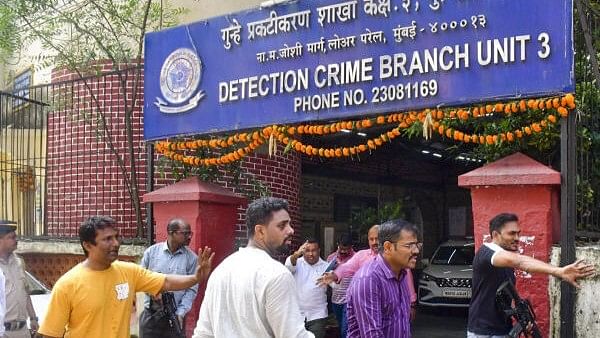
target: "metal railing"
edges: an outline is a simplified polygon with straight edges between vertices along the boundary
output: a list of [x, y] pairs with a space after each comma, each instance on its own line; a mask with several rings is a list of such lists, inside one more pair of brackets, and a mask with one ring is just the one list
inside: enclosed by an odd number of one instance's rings
[[590, 43], [600, 40], [600, 14], [592, 8], [585, 2], [578, 2], [578, 7], [575, 18], [574, 33], [576, 50], [575, 57], [575, 69], [577, 88], [576, 93], [578, 101], [577, 122], [577, 197], [576, 201], [577, 211], [577, 238], [581, 240], [600, 240], [600, 115], [597, 111], [600, 107], [600, 94], [599, 71], [597, 67], [597, 51], [594, 56], [589, 54]]
[[21, 235], [34, 235], [42, 233], [45, 224], [46, 170], [46, 153], [48, 105], [42, 102], [45, 93], [33, 91], [29, 91], [23, 97], [7, 92], [0, 92], [0, 218], [14, 220], [21, 225], [18, 230]]
[[[112, 216], [117, 222], [124, 238], [134, 238], [138, 236], [135, 212], [130, 194], [127, 171], [131, 160], [125, 134], [125, 108], [124, 97], [131, 97], [133, 80], [139, 69], [128, 69], [116, 72], [22, 89], [12, 93], [0, 91], [0, 217], [17, 221], [19, 234], [25, 236], [77, 237], [79, 225], [87, 216], [100, 214]], [[142, 138], [143, 132], [141, 110], [142, 101], [138, 100], [133, 110], [134, 154], [139, 176], [138, 189], [144, 192], [146, 152]]]

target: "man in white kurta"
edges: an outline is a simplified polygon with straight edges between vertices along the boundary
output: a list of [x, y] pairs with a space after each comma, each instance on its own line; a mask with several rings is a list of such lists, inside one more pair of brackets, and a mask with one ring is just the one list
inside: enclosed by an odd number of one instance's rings
[[320, 258], [320, 250], [319, 243], [313, 239], [309, 239], [295, 252], [286, 259], [285, 265], [292, 273], [295, 279], [300, 309], [301, 314], [305, 321], [305, 327], [315, 335], [315, 338], [323, 338], [325, 335], [325, 326], [327, 322], [328, 313], [327, 306], [327, 287], [317, 285], [317, 280], [327, 269], [328, 263]]
[[291, 273], [286, 267], [272, 257], [286, 248], [291, 242], [291, 237], [294, 232], [290, 225], [290, 218], [285, 200], [277, 198], [268, 197], [256, 200], [247, 207], [246, 220], [250, 239], [247, 247], [241, 248], [218, 265], [209, 278], [199, 317], [193, 338], [206, 338], [210, 337], [223, 338], [241, 337], [246, 338], [313, 338], [314, 336], [304, 328], [304, 323], [298, 305], [295, 282]]

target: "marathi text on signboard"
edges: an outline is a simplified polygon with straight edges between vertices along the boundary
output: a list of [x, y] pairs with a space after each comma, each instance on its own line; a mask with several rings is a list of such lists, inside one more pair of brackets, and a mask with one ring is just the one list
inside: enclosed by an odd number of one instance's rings
[[276, 123], [293, 123], [439, 106], [460, 105], [503, 98], [549, 95], [573, 91], [571, 20], [572, 5], [570, 1], [547, 0], [505, 1], [393, 0], [301, 1], [222, 17], [147, 35], [146, 41], [145, 82], [145, 139], [157, 139], [177, 135], [198, 134], [256, 127]]

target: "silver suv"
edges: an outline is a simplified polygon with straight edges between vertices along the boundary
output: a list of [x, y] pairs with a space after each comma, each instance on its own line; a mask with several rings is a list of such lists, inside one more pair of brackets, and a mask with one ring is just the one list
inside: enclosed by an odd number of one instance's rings
[[420, 305], [439, 307], [468, 307], [470, 301], [472, 290], [472, 263], [474, 256], [474, 242], [471, 240], [451, 240], [441, 244], [435, 251], [427, 266], [423, 271], [419, 279], [418, 298]]

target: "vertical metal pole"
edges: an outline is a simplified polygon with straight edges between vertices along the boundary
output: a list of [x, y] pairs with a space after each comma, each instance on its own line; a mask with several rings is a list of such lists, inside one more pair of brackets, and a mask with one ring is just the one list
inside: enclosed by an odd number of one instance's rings
[[[49, 124], [50, 118], [50, 114], [53, 113], [50, 108], [44, 108], [43, 113], [43, 125], [42, 129], [43, 137], [43, 143], [42, 149], [43, 157], [42, 161], [43, 165], [43, 178], [44, 182], [43, 187], [43, 195], [42, 204], [43, 210], [42, 233], [43, 237], [48, 235], [48, 220], [47, 216], [48, 198], [48, 164], [49, 154], [48, 150], [49, 139], [48, 135], [50, 132]], [[49, 86], [45, 87], [47, 100], [50, 104], [54, 105], [54, 95], [50, 93], [54, 93], [54, 86], [52, 86], [52, 91]], [[43, 130], [46, 130], [44, 135]]]
[[4, 219], [8, 219], [7, 214], [8, 202], [8, 172], [6, 163], [8, 155], [6, 150], [5, 135], [6, 126], [8, 125], [7, 119], [5, 111], [5, 96], [0, 92], [0, 155], [2, 155], [2, 158], [0, 158], [0, 188], [4, 188], [0, 192], [0, 218]]
[[[147, 193], [152, 192], [154, 188], [154, 145], [152, 142], [148, 142], [146, 146], [146, 160], [147, 166], [146, 175], [146, 189]], [[146, 203], [147, 219], [147, 233], [148, 245], [153, 244], [154, 240], [153, 212], [153, 207], [152, 203]]]
[[[574, 262], [576, 257], [575, 246], [575, 238], [577, 217], [576, 212], [576, 177], [577, 173], [576, 138], [576, 115], [573, 111], [561, 124], [561, 174], [562, 178], [561, 189], [561, 231], [560, 235], [561, 255], [561, 266]], [[561, 282], [560, 320], [561, 318], [560, 337], [565, 338], [570, 338], [575, 337], [575, 310], [575, 290], [571, 285], [565, 282]]]

